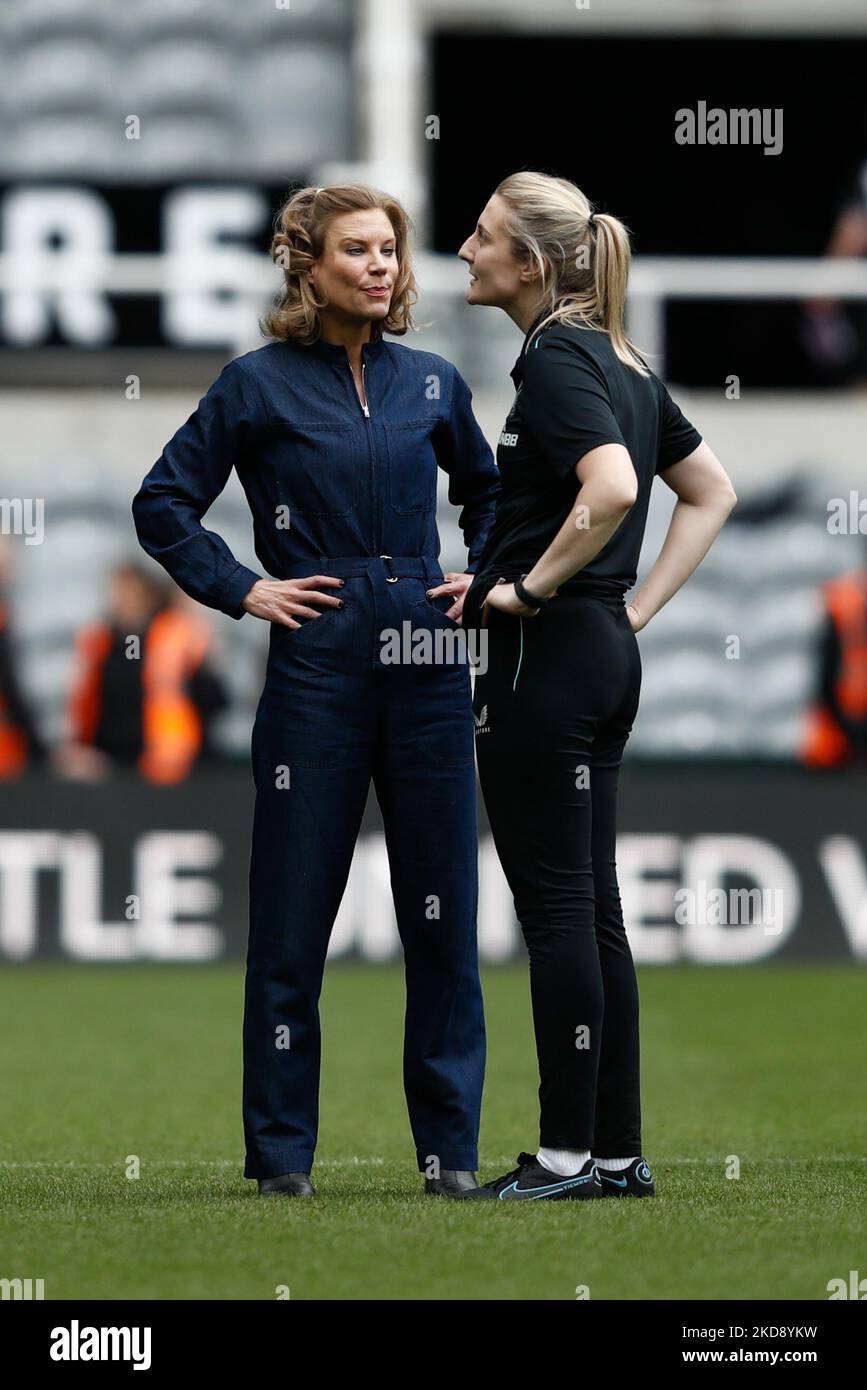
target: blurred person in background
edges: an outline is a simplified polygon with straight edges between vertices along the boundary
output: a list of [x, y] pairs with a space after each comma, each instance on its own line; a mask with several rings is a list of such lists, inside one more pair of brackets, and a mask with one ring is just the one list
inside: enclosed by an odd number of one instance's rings
[[108, 775], [114, 766], [136, 768], [144, 779], [170, 785], [186, 778], [196, 762], [211, 753], [208, 730], [214, 715], [228, 704], [224, 688], [210, 663], [214, 639], [209, 625], [183, 595], [171, 596], [164, 584], [135, 563], [119, 565], [109, 576], [107, 616], [83, 628], [76, 637], [74, 678], [67, 709], [68, 738], [54, 755], [55, 769], [63, 776], [95, 781]]
[[[464, 622], [488, 631], [487, 669], [477, 675], [474, 698], [479, 771], [491, 827], [529, 953], [533, 1017], [540, 1076], [540, 1147], [518, 1155], [518, 1167], [466, 1196], [533, 1201], [655, 1195], [651, 1172], [642, 1152], [639, 1051], [639, 999], [634, 963], [624, 926], [616, 870], [616, 806], [620, 764], [640, 701], [641, 661], [636, 636], [696, 570], [737, 500], [724, 469], [625, 335], [624, 309], [631, 253], [628, 232], [614, 216], [594, 212], [583, 192], [570, 181], [524, 171], [501, 182], [459, 253], [470, 269], [467, 303], [501, 307], [526, 335], [512, 374], [516, 394], [496, 451], [503, 489], [489, 538], [464, 605]], [[658, 473], [678, 497], [664, 544], [633, 603], [624, 596], [634, 586], [652, 485]]]
[[867, 566], [825, 582], [820, 591], [823, 615], [816, 652], [817, 668], [816, 695], [808, 710], [799, 751], [803, 762], [811, 768], [835, 768], [864, 762], [867, 757]]
[[0, 535], [0, 780], [15, 779], [29, 766], [44, 763], [46, 750], [29, 703], [22, 690], [17, 673], [17, 659], [11, 631], [9, 590], [12, 566], [12, 553], [10, 537]]
[[[390, 631], [454, 638], [472, 573], [441, 573], [436, 517], [438, 468], [445, 471], [473, 566], [487, 538], [500, 485], [496, 465], [472, 411], [470, 390], [451, 362], [383, 338], [408, 331], [416, 290], [409, 250], [410, 219], [396, 199], [361, 184], [299, 189], [279, 212], [271, 255], [284, 271], [283, 290], [262, 328], [273, 341], [230, 362], [145, 479], [132, 505], [140, 542], [191, 596], [238, 619], [248, 613], [270, 624], [269, 661], [252, 735], [255, 806], [250, 869], [250, 929], [245, 990], [243, 1109], [247, 1178], [257, 1178], [259, 1195], [309, 1198], [318, 1130], [321, 1037], [318, 1006], [330, 934], [345, 887], [372, 779], [384, 822], [397, 923], [406, 959], [404, 1087], [418, 1165], [428, 1193], [454, 1198], [473, 1186], [486, 1047], [476, 941], [477, 883], [476, 790], [469, 662], [384, 660], [383, 636]], [[253, 513], [256, 552], [272, 579], [264, 579], [237, 561], [221, 538], [200, 522], [235, 467]]]
[[[856, 387], [867, 387], [867, 301], [862, 299], [845, 304], [833, 299], [816, 297], [806, 304], [801, 331], [802, 342], [809, 356], [821, 369], [842, 374]], [[867, 255], [867, 159], [861, 166], [834, 225], [825, 253], [828, 258], [859, 258]]]

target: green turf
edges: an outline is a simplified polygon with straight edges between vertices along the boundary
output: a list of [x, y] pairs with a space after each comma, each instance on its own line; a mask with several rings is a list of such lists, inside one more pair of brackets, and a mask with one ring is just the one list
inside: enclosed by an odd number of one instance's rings
[[[277, 1287], [288, 1284], [293, 1299], [574, 1299], [576, 1286], [588, 1285], [592, 1299], [827, 1299], [827, 1280], [866, 1268], [867, 1197], [864, 973], [856, 968], [654, 969], [641, 972], [645, 1148], [660, 1194], [652, 1201], [462, 1205], [421, 1195], [401, 1087], [402, 974], [395, 968], [339, 966], [329, 969], [323, 1001], [324, 1067], [316, 1201], [263, 1200], [243, 1177], [240, 1089], [241, 969], [223, 967], [8, 967], [0, 971], [0, 1044], [3, 1058], [0, 1151], [0, 1277], [44, 1278], [49, 1298], [274, 1299]], [[485, 972], [489, 1057], [481, 1142], [482, 1173], [486, 1178], [513, 1166], [516, 1154], [538, 1140], [535, 1069], [525, 967], [506, 967]], [[138, 1180], [124, 1176], [128, 1154], [142, 1161]], [[724, 1176], [730, 1154], [742, 1161], [739, 1180]]]

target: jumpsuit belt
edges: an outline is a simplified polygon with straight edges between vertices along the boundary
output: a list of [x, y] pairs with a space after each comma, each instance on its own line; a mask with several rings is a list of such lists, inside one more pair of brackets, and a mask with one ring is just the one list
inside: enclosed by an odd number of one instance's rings
[[443, 573], [439, 560], [433, 557], [412, 557], [380, 555], [374, 556], [332, 557], [320, 556], [305, 560], [284, 568], [283, 578], [288, 579], [319, 573], [340, 578], [366, 576], [383, 578], [391, 584], [402, 578], [419, 578], [430, 584], [443, 583]]
[[[401, 591], [388, 588], [404, 578], [421, 579], [429, 586], [445, 582], [439, 559], [431, 556], [393, 556], [384, 554], [376, 556], [331, 557], [319, 556], [284, 567], [284, 578], [289, 579], [317, 573], [338, 578], [367, 577], [371, 590], [373, 605], [369, 633], [368, 669], [382, 668], [380, 633], [385, 629], [396, 627], [403, 617], [403, 604], [394, 601]], [[279, 639], [286, 635], [279, 632]]]

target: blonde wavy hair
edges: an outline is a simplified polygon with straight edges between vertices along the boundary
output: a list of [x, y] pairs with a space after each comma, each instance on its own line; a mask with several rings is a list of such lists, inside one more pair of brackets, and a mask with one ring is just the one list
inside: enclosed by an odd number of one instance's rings
[[569, 180], [527, 170], [507, 176], [494, 191], [507, 205], [506, 226], [516, 258], [531, 261], [538, 270], [548, 312], [536, 333], [555, 320], [607, 333], [618, 359], [643, 376], [651, 374], [646, 362], [625, 332], [625, 301], [631, 257], [630, 234], [622, 222], [609, 214], [596, 213], [582, 190]]
[[406, 211], [395, 198], [365, 184], [346, 184], [318, 188], [307, 186], [293, 193], [277, 214], [270, 251], [272, 259], [283, 269], [284, 283], [269, 311], [259, 323], [264, 336], [280, 340], [293, 339], [309, 346], [321, 335], [320, 312], [327, 305], [317, 300], [308, 277], [309, 267], [322, 254], [327, 230], [333, 218], [343, 213], [372, 209], [383, 210], [393, 227], [398, 268], [387, 318], [372, 324], [371, 337], [380, 338], [384, 330], [398, 336], [415, 327], [410, 310], [419, 297], [409, 253], [409, 239], [413, 226]]

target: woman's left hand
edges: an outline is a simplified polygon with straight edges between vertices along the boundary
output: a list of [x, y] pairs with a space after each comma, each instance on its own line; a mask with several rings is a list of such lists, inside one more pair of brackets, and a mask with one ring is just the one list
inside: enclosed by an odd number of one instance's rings
[[626, 607], [628, 618], [634, 632], [640, 631], [646, 625], [638, 609], [632, 604], [628, 604]]
[[490, 589], [486, 599], [487, 604], [506, 613], [517, 616], [537, 616], [541, 609], [527, 607], [516, 594], [514, 584], [501, 579]]
[[446, 616], [460, 624], [465, 596], [475, 578], [475, 574], [462, 572], [447, 572], [444, 577], [444, 583], [426, 591], [428, 598], [434, 598], [444, 594], [456, 597], [456, 601], [446, 612]]

